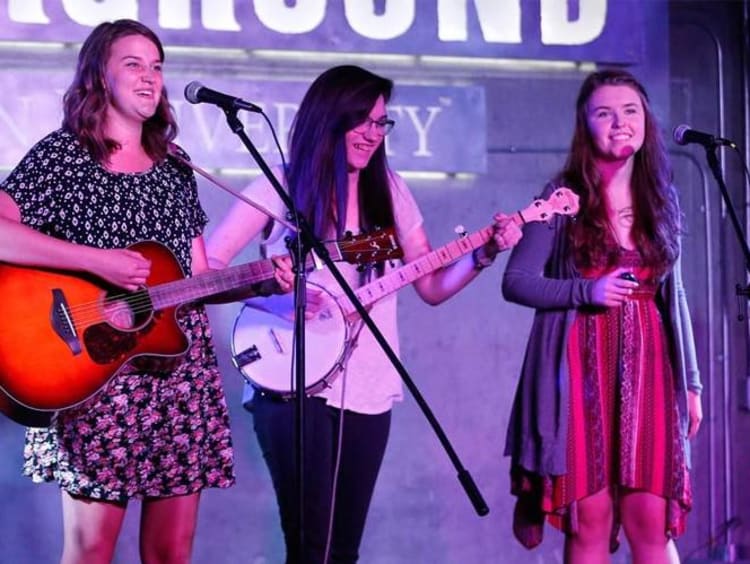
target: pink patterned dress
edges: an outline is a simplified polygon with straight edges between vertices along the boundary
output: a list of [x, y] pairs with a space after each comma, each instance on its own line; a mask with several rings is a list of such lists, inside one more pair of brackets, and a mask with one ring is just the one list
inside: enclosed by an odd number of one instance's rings
[[[607, 488], [616, 496], [626, 491], [648, 492], [667, 500], [666, 535], [677, 536], [684, 532], [686, 515], [693, 503], [685, 455], [681, 439], [673, 373], [663, 320], [654, 298], [657, 286], [650, 269], [642, 266], [638, 251], [623, 250], [619, 266], [625, 267], [637, 277], [640, 286], [622, 307], [580, 309], [571, 329], [567, 348], [570, 384], [569, 423], [567, 445], [567, 474], [547, 481], [542, 507], [554, 526], [573, 534], [577, 529], [577, 501]], [[603, 275], [603, 270], [583, 271], [584, 277], [597, 278]], [[619, 523], [615, 521], [612, 539], [615, 547]]]

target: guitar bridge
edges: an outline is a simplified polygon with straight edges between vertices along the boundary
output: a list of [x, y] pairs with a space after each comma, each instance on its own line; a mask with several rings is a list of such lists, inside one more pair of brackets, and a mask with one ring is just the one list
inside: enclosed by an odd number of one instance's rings
[[237, 369], [241, 369], [242, 367], [261, 359], [262, 357], [256, 345], [253, 345], [233, 356], [232, 359]]
[[52, 289], [52, 306], [50, 314], [50, 321], [53, 329], [57, 334], [66, 344], [74, 355], [79, 355], [82, 351], [81, 344], [75, 329], [73, 321], [70, 315], [69, 308], [63, 293], [60, 289]]

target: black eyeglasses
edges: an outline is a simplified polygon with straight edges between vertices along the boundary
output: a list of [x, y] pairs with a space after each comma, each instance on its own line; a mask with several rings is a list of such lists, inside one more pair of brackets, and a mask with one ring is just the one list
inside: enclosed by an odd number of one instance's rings
[[369, 132], [374, 125], [377, 134], [384, 136], [388, 134], [393, 128], [395, 124], [394, 120], [387, 118], [383, 118], [378, 120], [374, 120], [368, 116], [362, 123], [354, 127], [353, 130], [362, 133]]

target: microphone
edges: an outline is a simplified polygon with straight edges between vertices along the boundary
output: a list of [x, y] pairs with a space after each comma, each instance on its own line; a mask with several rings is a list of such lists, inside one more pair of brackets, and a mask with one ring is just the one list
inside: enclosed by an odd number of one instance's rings
[[734, 147], [734, 143], [730, 140], [714, 136], [707, 133], [692, 129], [688, 125], [682, 124], [675, 127], [673, 131], [673, 140], [680, 145], [685, 145], [693, 143], [699, 144], [705, 147], [713, 147], [718, 145], [722, 145]]
[[184, 96], [188, 102], [193, 104], [204, 103], [212, 104], [218, 106], [224, 110], [239, 109], [257, 113], [263, 113], [262, 108], [250, 102], [207, 88], [197, 81], [193, 81], [186, 86], [184, 92]]

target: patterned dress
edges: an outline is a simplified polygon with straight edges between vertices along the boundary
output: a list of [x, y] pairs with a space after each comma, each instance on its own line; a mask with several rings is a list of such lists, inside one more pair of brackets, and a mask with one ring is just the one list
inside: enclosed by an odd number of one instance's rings
[[[24, 473], [35, 481], [56, 481], [69, 493], [99, 500], [124, 502], [131, 498], [163, 497], [193, 493], [207, 487], [230, 487], [234, 482], [233, 455], [228, 414], [205, 308], [192, 305], [181, 307], [178, 322], [192, 344], [184, 357], [168, 370], [144, 372], [142, 367], [125, 366], [103, 389], [81, 405], [59, 413], [50, 428], [28, 428], [24, 456]], [[141, 174], [112, 173], [93, 160], [72, 134], [60, 129], [38, 142], [0, 186], [16, 201], [24, 224], [54, 237], [98, 248], [121, 248], [143, 240], [157, 240], [172, 251], [187, 276], [191, 271], [191, 240], [201, 234], [208, 218], [199, 204], [194, 176], [189, 168], [170, 157]]]
[[[567, 446], [568, 474], [547, 480], [542, 505], [552, 524], [568, 532], [577, 531], [577, 501], [607, 488], [616, 496], [625, 491], [644, 491], [665, 499], [667, 508], [665, 535], [676, 537], [684, 532], [686, 515], [692, 503], [686, 460], [682, 444], [673, 373], [663, 322], [654, 298], [657, 285], [650, 270], [642, 265], [638, 251], [623, 250], [619, 264], [634, 273], [640, 284], [629, 300], [618, 308], [591, 308], [579, 311], [570, 333], [567, 350], [570, 370], [570, 393]], [[581, 273], [586, 277], [599, 278], [605, 272], [593, 270]], [[612, 549], [616, 548], [619, 524], [615, 518]]]

